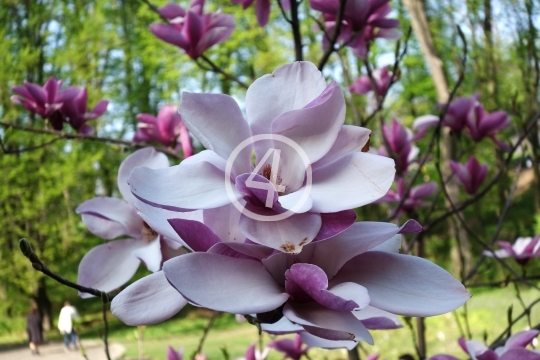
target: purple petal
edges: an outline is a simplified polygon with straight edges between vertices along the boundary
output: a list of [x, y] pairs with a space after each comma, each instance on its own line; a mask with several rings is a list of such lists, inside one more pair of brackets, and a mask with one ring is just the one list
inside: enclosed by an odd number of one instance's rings
[[427, 359], [428, 360], [461, 360], [453, 356], [449, 355], [442, 354], [438, 354], [438, 355], [433, 356]]
[[167, 350], [167, 360], [182, 360], [183, 356], [183, 353], [175, 350], [170, 346], [169, 346]]
[[[338, 332], [342, 334], [343, 338], [339, 339], [330, 339], [333, 340], [344, 340], [365, 341], [370, 344], [373, 344], [373, 339], [368, 331], [361, 322], [354, 317], [351, 312], [341, 312], [330, 310], [314, 302], [304, 304], [294, 305], [288, 302], [283, 309], [283, 314], [291, 321], [309, 329], [308, 332], [312, 332], [315, 329], [334, 331], [336, 336]], [[313, 334], [317, 336], [323, 335], [321, 331], [320, 335]]]
[[[81, 93], [82, 89], [86, 89], [85, 88], [75, 87], [69, 87], [64, 89], [57, 93], [55, 100], [55, 103], [62, 103], [67, 101], [73, 99]], [[86, 99], [84, 99], [85, 104], [84, 104], [86, 107]]]
[[256, 0], [255, 6], [255, 10], [257, 19], [259, 26], [264, 27], [268, 22], [270, 11], [270, 1], [268, 0]]
[[164, 17], [168, 19], [174, 19], [178, 17], [184, 17], [186, 13], [184, 9], [180, 6], [176, 4], [172, 3], [168, 3], [159, 9], [159, 14]]
[[[140, 261], [130, 254], [145, 243], [140, 241], [128, 239], [129, 240], [116, 240], [97, 246], [92, 249], [84, 256], [79, 265], [77, 284], [102, 291], [109, 292], [116, 289], [129, 281], [139, 267]], [[86, 293], [80, 293], [79, 295], [84, 298], [88, 298], [94, 296]]]
[[260, 207], [274, 208], [278, 200], [278, 194], [273, 184], [269, 180], [262, 176], [254, 173], [245, 173], [236, 177], [235, 184], [237, 190], [245, 197], [246, 201], [250, 202], [252, 205]]
[[284, 293], [260, 262], [252, 260], [234, 258], [208, 253], [192, 253], [177, 257], [166, 262], [163, 268], [168, 279], [180, 292], [185, 298], [201, 306], [215, 310], [241, 314], [248, 314], [271, 311], [279, 307], [288, 299], [288, 295]]
[[163, 272], [163, 270], [146, 276], [132, 284], [115, 296], [111, 304], [111, 312], [126, 324], [131, 326], [148, 325], [155, 324], [167, 320], [179, 312], [187, 303], [177, 290], [169, 284]]
[[222, 241], [207, 227], [207, 226], [197, 221], [180, 219], [169, 219], [168, 221], [174, 229], [191, 250], [198, 252], [206, 252], [214, 245]]
[[363, 323], [365, 327], [371, 330], [388, 329], [395, 329], [403, 327], [397, 316], [391, 313], [369, 306], [368, 306], [363, 309], [359, 311], [354, 311], [353, 315]]
[[518, 347], [525, 347], [533, 341], [533, 339], [537, 337], [540, 333], [540, 331], [536, 330], [531, 330], [527, 331], [522, 331], [517, 333], [513, 335], [508, 338], [505, 344], [505, 348], [508, 349]]
[[91, 111], [93, 119], [101, 116], [107, 109], [109, 102], [106, 100], [100, 100], [94, 107]]
[[366, 287], [371, 299], [371, 305], [380, 309], [396, 314], [411, 316], [431, 316], [448, 312], [461, 306], [470, 296], [461, 283], [452, 277], [448, 272], [434, 264], [422, 258], [399, 254], [375, 251], [371, 251], [358, 256], [350, 260], [341, 268], [336, 276], [332, 279], [331, 284], [336, 284], [344, 282], [355, 282]]
[[361, 95], [365, 95], [368, 93], [373, 90], [371, 82], [369, 77], [365, 75], [363, 75], [355, 80], [353, 84], [349, 87], [349, 91]]
[[500, 360], [540, 360], [540, 354], [535, 352], [520, 348], [516, 348], [508, 351], [502, 355], [499, 359]]
[[352, 210], [344, 210], [344, 211], [333, 213], [322, 213], [321, 216], [322, 224], [320, 229], [317, 235], [313, 241], [318, 241], [327, 239], [335, 236], [341, 233], [351, 227], [355, 222], [357, 218], [357, 214]]
[[32, 83], [26, 83], [26, 88], [38, 105], [44, 107], [47, 102], [47, 94], [45, 90], [40, 86], [36, 84]]
[[184, 36], [182, 32], [172, 26], [164, 24], [155, 23], [150, 25], [150, 31], [158, 38], [166, 42], [177, 46], [183, 49], [188, 49], [190, 45], [188, 41]]

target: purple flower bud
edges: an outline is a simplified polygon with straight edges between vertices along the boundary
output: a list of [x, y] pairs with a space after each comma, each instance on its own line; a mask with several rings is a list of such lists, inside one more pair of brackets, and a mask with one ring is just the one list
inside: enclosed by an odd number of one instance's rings
[[465, 188], [466, 192], [472, 195], [476, 193], [479, 188], [485, 180], [487, 175], [487, 164], [480, 165], [477, 159], [473, 156], [471, 156], [466, 164], [461, 164], [451, 160], [450, 162], [450, 166], [458, 178]]
[[275, 340], [268, 344], [268, 347], [280, 352], [284, 353], [284, 359], [289, 358], [295, 360], [299, 360], [302, 356], [306, 354], [309, 349], [308, 346], [303, 347], [303, 343], [299, 334], [295, 334], [294, 339], [285, 339]]
[[178, 351], [174, 350], [170, 345], [167, 350], [167, 360], [182, 360], [183, 358], [183, 351], [181, 350]]
[[65, 119], [77, 132], [89, 135], [93, 133], [94, 130], [92, 126], [85, 123], [90, 120], [94, 120], [101, 116], [106, 111], [108, 104], [108, 100], [103, 100], [99, 101], [90, 112], [87, 112], [87, 92], [86, 88], [83, 88], [76, 97], [65, 102], [62, 106], [60, 110], [61, 113]]
[[466, 125], [469, 131], [469, 134], [473, 140], [477, 142], [482, 140], [485, 136], [491, 138], [498, 146], [504, 150], [509, 150], [508, 145], [495, 138], [498, 131], [507, 127], [510, 125], [507, 113], [501, 111], [497, 111], [487, 114], [483, 106], [479, 104], [475, 109], [471, 116], [468, 117]]
[[387, 144], [391, 153], [387, 155], [396, 161], [396, 170], [397, 174], [402, 174], [406, 172], [410, 163], [412, 162], [418, 153], [418, 149], [411, 144], [413, 137], [412, 131], [401, 124], [394, 118], [391, 126], [387, 125], [383, 125], [383, 135], [385, 143]]

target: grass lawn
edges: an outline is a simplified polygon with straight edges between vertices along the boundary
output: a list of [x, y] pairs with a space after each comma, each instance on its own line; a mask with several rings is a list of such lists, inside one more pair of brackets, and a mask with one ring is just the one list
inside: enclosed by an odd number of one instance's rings
[[[141, 329], [126, 326], [110, 315], [110, 340], [122, 343], [127, 349], [126, 358], [138, 360], [139, 354], [137, 336], [142, 333], [142, 350], [146, 359], [165, 359], [166, 349], [170, 345], [176, 348], [182, 347], [187, 358], [196, 350], [201, 335], [211, 313], [207, 310], [190, 308], [183, 310], [179, 316], [166, 322]], [[507, 309], [512, 304], [514, 317], [523, 312], [513, 287], [483, 292], [476, 291], [467, 305], [470, 332], [475, 339], [482, 340], [487, 336], [487, 341], [491, 342], [503, 331], [507, 324]], [[232, 314], [222, 314], [216, 320], [207, 337], [203, 352], [211, 359], [224, 359], [221, 348], [226, 348], [231, 360], [242, 356], [249, 344], [258, 341], [257, 331], [255, 327], [246, 323], [238, 324]], [[461, 308], [456, 312], [426, 319], [428, 350], [428, 356], [443, 352], [465, 358], [457, 344], [457, 339], [467, 327], [464, 318], [465, 309]], [[375, 341], [375, 346], [362, 344], [361, 354], [377, 352], [381, 354], [381, 359], [397, 359], [400, 354], [408, 353], [415, 354], [411, 338], [411, 331], [406, 324], [402, 329], [387, 331], [372, 331]], [[85, 318], [86, 327], [81, 332], [81, 338], [97, 338], [103, 329], [99, 313]], [[347, 355], [344, 350], [329, 351], [317, 349], [312, 349], [309, 354], [312, 359], [346, 359]], [[1, 333], [0, 344], [10, 343], [24, 340], [24, 333]], [[536, 290], [524, 290], [521, 294], [524, 301], [527, 305], [540, 296]], [[531, 322], [534, 326], [540, 322], [540, 306], [531, 311]], [[514, 326], [514, 332], [525, 329], [528, 323], [525, 317]], [[270, 360], [277, 360], [281, 358], [281, 354], [271, 351]], [[50, 333], [49, 339], [59, 339], [59, 334]], [[264, 335], [265, 344], [271, 339], [268, 335]]]

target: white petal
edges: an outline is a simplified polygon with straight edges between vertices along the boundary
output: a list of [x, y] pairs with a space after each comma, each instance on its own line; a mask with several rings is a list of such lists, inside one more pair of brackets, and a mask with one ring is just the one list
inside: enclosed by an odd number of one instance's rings
[[[207, 161], [197, 161], [162, 169], [152, 169], [144, 167], [135, 168], [132, 172], [129, 181], [133, 194], [141, 200], [149, 204], [170, 210], [181, 211], [187, 209], [205, 209], [218, 207], [230, 204], [232, 200], [227, 193], [225, 185], [225, 176], [223, 171]], [[237, 199], [241, 197], [233, 185], [232, 192]]]
[[[251, 137], [251, 131], [238, 105], [234, 99], [229, 96], [221, 94], [202, 94], [182, 92], [182, 104], [179, 111], [182, 117], [183, 122], [190, 131], [206, 148], [215, 152], [224, 159], [227, 160], [236, 147], [243, 141]], [[234, 164], [235, 174], [238, 175], [251, 171], [251, 151], [252, 147], [249, 143], [234, 159]]]
[[140, 260], [146, 266], [148, 270], [152, 272], [158, 272], [161, 268], [162, 258], [161, 245], [159, 239], [159, 235], [157, 235], [156, 238], [143, 246], [138, 248], [132, 252], [132, 255]]
[[275, 323], [271, 324], [267, 323], [261, 323], [261, 327], [263, 331], [268, 332], [274, 334], [283, 334], [294, 333], [304, 330], [300, 325], [294, 324], [284, 316], [280, 320]]
[[132, 326], [156, 324], [170, 318], [180, 311], [187, 303], [177, 290], [169, 284], [163, 272], [161, 271], [144, 277], [129, 286], [113, 298], [111, 305], [111, 312], [117, 317], [125, 323]]
[[303, 330], [300, 334], [302, 342], [311, 347], [317, 347], [326, 349], [330, 349], [345, 348], [351, 350], [357, 346], [357, 342], [353, 341], [334, 341], [321, 338], [311, 334]]
[[336, 160], [342, 156], [350, 152], [361, 151], [367, 144], [370, 138], [371, 130], [362, 127], [350, 125], [343, 125], [341, 128], [336, 140], [332, 147], [323, 158], [312, 164], [312, 168], [319, 168]]
[[[116, 289], [129, 281], [139, 267], [140, 261], [135, 257], [131, 253], [145, 243], [141, 241], [132, 239], [111, 241], [93, 248], [84, 256], [79, 265], [77, 283], [83, 286], [96, 289], [101, 291], [108, 292]], [[78, 294], [84, 298], [92, 297], [92, 295], [85, 293]]]
[[128, 156], [121, 164], [119, 168], [117, 182], [119, 190], [126, 202], [133, 205], [135, 204], [135, 198], [131, 192], [128, 182], [129, 175], [134, 168], [138, 166], [143, 166], [155, 169], [169, 167], [169, 161], [166, 155], [155, 150], [154, 148], [149, 147], [147, 148], [139, 149]]
[[373, 202], [386, 194], [394, 179], [395, 171], [393, 159], [367, 153], [356, 152], [350, 153], [327, 165], [313, 170], [313, 183], [310, 194], [313, 199], [312, 211], [327, 212], [336, 212], [361, 206]]
[[287, 300], [288, 296], [267, 271], [261, 263], [253, 260], [233, 258], [210, 253], [191, 253], [177, 257], [165, 262], [163, 268], [168, 279], [171, 283], [188, 301], [210, 309], [240, 314], [248, 314], [264, 312], [276, 309]]

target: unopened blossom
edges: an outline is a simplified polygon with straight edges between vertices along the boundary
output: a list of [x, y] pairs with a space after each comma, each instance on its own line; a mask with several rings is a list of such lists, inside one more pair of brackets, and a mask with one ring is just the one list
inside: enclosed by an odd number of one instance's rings
[[167, 350], [167, 360], [183, 360], [183, 350], [181, 349], [177, 350], [179, 351], [174, 350], [170, 345]]
[[94, 132], [94, 128], [86, 123], [87, 121], [96, 119], [102, 115], [106, 111], [108, 104], [108, 100], [101, 100], [87, 113], [87, 89], [83, 88], [78, 95], [71, 99], [66, 101], [62, 106], [60, 112], [68, 123], [78, 132], [90, 135]]
[[[526, 349], [526, 348], [540, 332], [537, 330], [528, 330], [519, 332], [509, 337], [504, 346], [499, 347], [494, 350], [489, 349], [486, 345], [476, 340], [465, 340], [463, 337], [458, 340], [459, 345], [466, 354], [473, 359], [482, 360], [540, 360], [540, 352]], [[431, 357], [427, 360], [460, 360], [457, 358], [450, 355], [439, 354]]]
[[62, 81], [58, 81], [54, 78], [50, 77], [43, 86], [33, 83], [25, 81], [24, 86], [16, 86], [11, 89], [18, 95], [11, 96], [11, 101], [21, 105], [31, 112], [39, 115], [43, 118], [48, 120], [51, 126], [56, 130], [62, 130], [64, 121], [63, 117], [59, 111], [65, 102], [74, 98], [80, 93], [81, 89], [77, 87], [68, 87], [61, 90]]
[[[109, 197], [99, 197], [86, 201], [77, 208], [76, 212], [82, 215], [82, 220], [88, 229], [95, 235], [109, 241], [95, 247], [84, 256], [79, 265], [78, 276], [78, 284], [107, 292], [115, 289], [126, 283], [135, 273], [141, 262], [152, 272], [160, 271], [163, 261], [182, 252], [180, 243], [176, 234], [166, 238], [157, 233], [138, 213], [134, 205], [137, 201], [129, 189], [127, 179], [131, 171], [138, 166], [145, 166], [153, 168], [163, 168], [169, 166], [167, 157], [151, 148], [143, 148], [128, 156], [122, 163], [118, 172], [118, 187], [124, 199]], [[80, 297], [90, 297], [91, 295], [82, 292]], [[161, 209], [163, 217], [168, 213]]]
[[166, 42], [179, 47], [183, 49], [187, 55], [194, 59], [198, 58], [209, 48], [226, 40], [231, 34], [235, 26], [233, 16], [219, 13], [203, 13], [204, 0], [192, 0], [189, 7], [186, 11], [180, 6], [173, 3], [169, 3], [159, 9], [160, 15], [169, 20], [169, 24], [155, 23], [150, 25], [150, 29], [155, 36]]
[[401, 175], [407, 172], [409, 166], [417, 156], [419, 152], [418, 147], [412, 145], [413, 137], [412, 131], [403, 125], [395, 119], [392, 119], [392, 124], [390, 125], [383, 124], [383, 139], [385, 146], [381, 146], [378, 153], [381, 155], [390, 157], [394, 159], [396, 164], [396, 174]]
[[268, 344], [268, 347], [273, 349], [284, 354], [283, 359], [299, 360], [302, 356], [306, 355], [308, 350], [309, 350], [309, 346], [303, 344], [301, 337], [298, 333], [294, 335], [293, 339], [285, 338], [273, 341]]
[[521, 237], [517, 238], [513, 245], [508, 242], [498, 240], [497, 244], [503, 249], [495, 250], [494, 252], [486, 250], [482, 253], [486, 256], [501, 258], [513, 257], [520, 265], [526, 265], [529, 261], [531, 259], [535, 257], [540, 257], [540, 235], [533, 237]]
[[[410, 189], [408, 194], [400, 209], [400, 213], [403, 211], [413, 211], [421, 207], [427, 206], [431, 203], [425, 201], [424, 199], [432, 195], [437, 190], [437, 183], [433, 182], [428, 182], [423, 184], [415, 186]], [[396, 191], [391, 190], [383, 197], [376, 202], [380, 203], [387, 203], [400, 204], [407, 191], [408, 187], [409, 187], [403, 179], [399, 179], [397, 182]]]
[[467, 162], [468, 163], [462, 164], [450, 159], [450, 166], [452, 170], [464, 187], [467, 192], [472, 195], [476, 193], [485, 180], [486, 179], [488, 170], [487, 163], [480, 165], [475, 156], [471, 156]]
[[[196, 252], [179, 256], [166, 262], [163, 269], [169, 282], [190, 302], [213, 310], [244, 314], [256, 314], [256, 321], [261, 322], [262, 329], [274, 333], [306, 332], [301, 338], [308, 346], [353, 348], [358, 341], [373, 342], [371, 335], [361, 320], [364, 309], [371, 307], [394, 314], [413, 316], [429, 316], [448, 312], [462, 305], [470, 296], [462, 285], [443, 269], [422, 258], [399, 254], [400, 233], [422, 230], [418, 223], [409, 221], [402, 227], [387, 223], [358, 222], [339, 234], [329, 239], [313, 242], [305, 246], [302, 252], [294, 255], [281, 252], [268, 254], [266, 246], [250, 243], [238, 243], [216, 242], [205, 252]], [[188, 244], [197, 239], [208, 246], [208, 234], [203, 235], [200, 229], [187, 227], [184, 220], [176, 220], [176, 230], [183, 231], [182, 237]], [[158, 310], [148, 309], [147, 314]]]
[[505, 143], [497, 139], [496, 136], [498, 131], [509, 126], [508, 115], [505, 111], [496, 111], [491, 113], [487, 113], [482, 105], [478, 104], [475, 108], [472, 116], [469, 116], [467, 120], [467, 124], [468, 133], [475, 142], [481, 141], [483, 138], [488, 137], [503, 150], [510, 150], [509, 146]]
[[[253, 83], [248, 90], [245, 101], [247, 122], [235, 99], [221, 94], [209, 94], [183, 93], [180, 111], [184, 123], [190, 131], [207, 149], [183, 161], [180, 165], [161, 169], [136, 168], [129, 178], [132, 192], [142, 201], [150, 205], [176, 211], [212, 209], [232, 204], [239, 207], [238, 225], [245, 237], [254, 242], [288, 253], [297, 253], [311, 241], [331, 237], [356, 218], [350, 209], [368, 204], [385, 195], [395, 177], [394, 160], [362, 151], [368, 142], [370, 131], [359, 127], [343, 125], [345, 117], [345, 103], [342, 91], [336, 83], [327, 84], [321, 72], [312, 64], [305, 61], [279, 67], [273, 74], [264, 76]], [[255, 165], [252, 164], [252, 148], [256, 155]], [[307, 184], [309, 174], [311, 185]]]
[[190, 137], [189, 132], [183, 123], [180, 115], [178, 112], [178, 107], [173, 105], [166, 105], [161, 108], [156, 118], [150, 114], [139, 114], [135, 117], [141, 122], [137, 125], [137, 129], [133, 140], [137, 142], [142, 142], [155, 141], [160, 143], [165, 146], [175, 148], [180, 145], [186, 158], [193, 154], [193, 149]]
[[[345, 9], [343, 15], [343, 21], [340, 27], [340, 33], [338, 37], [338, 41], [352, 48], [354, 54], [359, 57], [366, 58], [368, 44], [377, 38], [382, 38], [393, 40], [400, 37], [401, 33], [395, 29], [401, 24], [397, 19], [389, 19], [385, 17], [392, 11], [388, 0], [379, 1], [377, 0], [351, 0], [346, 2]], [[334, 33], [340, 4], [340, 0], [310, 0], [310, 4], [313, 9], [323, 13], [325, 22], [325, 30], [326, 34], [323, 38], [323, 47], [326, 48], [330, 45], [328, 39], [332, 37]]]
[[374, 90], [377, 95], [384, 95], [387, 91], [392, 77], [392, 73], [388, 71], [387, 67], [376, 69], [372, 73], [373, 77], [373, 83], [368, 75], [363, 75], [355, 80], [353, 84], [348, 88], [352, 92], [360, 95], [364, 95]]

